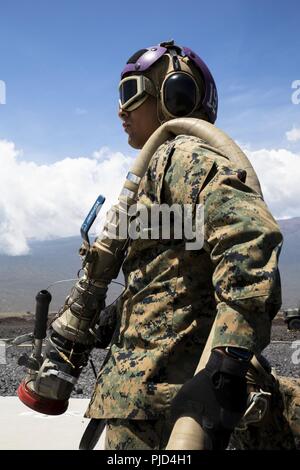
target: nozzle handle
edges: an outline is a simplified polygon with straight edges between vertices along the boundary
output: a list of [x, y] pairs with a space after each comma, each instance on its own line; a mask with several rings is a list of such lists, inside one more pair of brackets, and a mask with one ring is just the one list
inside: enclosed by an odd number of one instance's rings
[[36, 304], [35, 321], [34, 338], [42, 340], [46, 337], [47, 323], [48, 317], [49, 307], [52, 297], [50, 293], [46, 290], [41, 290], [36, 296]]

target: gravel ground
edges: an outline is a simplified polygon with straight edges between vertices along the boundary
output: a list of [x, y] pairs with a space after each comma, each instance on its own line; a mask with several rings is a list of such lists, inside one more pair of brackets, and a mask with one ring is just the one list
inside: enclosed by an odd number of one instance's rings
[[[0, 364], [0, 396], [15, 396], [18, 387], [25, 375], [26, 370], [23, 366], [19, 366], [17, 362], [21, 354], [25, 352], [29, 354], [32, 348], [28, 347], [21, 347], [13, 346], [6, 348], [6, 364]], [[30, 321], [16, 321], [12, 318], [7, 321], [0, 320], [0, 338], [13, 338], [33, 331], [33, 323]], [[95, 376], [91, 365], [89, 364], [82, 372], [78, 382], [73, 391], [71, 396], [77, 398], [87, 398], [91, 397], [95, 380]], [[98, 349], [92, 350], [91, 359], [97, 372], [98, 371], [105, 357], [106, 353], [105, 351]]]
[[[300, 331], [288, 331], [282, 319], [274, 320], [272, 331], [272, 343], [265, 349], [264, 354], [275, 369], [278, 374], [283, 375], [296, 377], [300, 377]], [[25, 351], [30, 352], [30, 348], [12, 346], [6, 349], [6, 364], [0, 364], [0, 396], [14, 396], [19, 385], [25, 374], [25, 369], [17, 364], [18, 357]], [[0, 338], [13, 338], [19, 335], [31, 332], [33, 329], [33, 322], [29, 320], [11, 318], [0, 320]], [[92, 395], [95, 378], [91, 365], [88, 365], [83, 371], [75, 388], [72, 394], [73, 397], [88, 398]], [[105, 351], [96, 349], [91, 353], [91, 358], [97, 371], [98, 371], [105, 356]]]

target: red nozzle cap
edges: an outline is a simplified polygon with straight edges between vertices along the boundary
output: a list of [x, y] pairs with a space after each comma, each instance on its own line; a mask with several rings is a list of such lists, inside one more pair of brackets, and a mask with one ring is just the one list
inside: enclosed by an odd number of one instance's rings
[[58, 400], [50, 399], [40, 396], [28, 387], [24, 379], [19, 386], [17, 392], [19, 399], [27, 406], [35, 411], [45, 414], [50, 415], [59, 415], [64, 413], [68, 407], [68, 400]]

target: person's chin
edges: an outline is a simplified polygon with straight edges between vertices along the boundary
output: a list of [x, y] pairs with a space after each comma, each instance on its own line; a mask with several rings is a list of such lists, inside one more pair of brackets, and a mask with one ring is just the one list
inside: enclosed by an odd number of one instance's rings
[[137, 149], [141, 149], [142, 147], [133, 137], [129, 135], [128, 138], [128, 143], [132, 148]]

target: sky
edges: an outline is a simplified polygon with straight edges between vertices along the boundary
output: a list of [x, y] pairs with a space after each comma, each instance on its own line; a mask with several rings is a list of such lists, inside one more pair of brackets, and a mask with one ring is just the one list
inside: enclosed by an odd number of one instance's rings
[[108, 205], [115, 202], [127, 171], [137, 152], [129, 147], [118, 117], [118, 84], [121, 72], [128, 58], [137, 50], [170, 39], [195, 51], [208, 65], [217, 84], [219, 99], [219, 110], [216, 125], [228, 134], [245, 150], [260, 178], [266, 200], [275, 218], [300, 217], [300, 50], [299, 29], [300, 1], [274, 2], [270, 0], [182, 1], [155, 1], [144, 3], [135, 1], [57, 0], [0, 0], [0, 252], [16, 255], [27, 253], [29, 249], [28, 240], [77, 235], [82, 219], [100, 192], [106, 196]]

